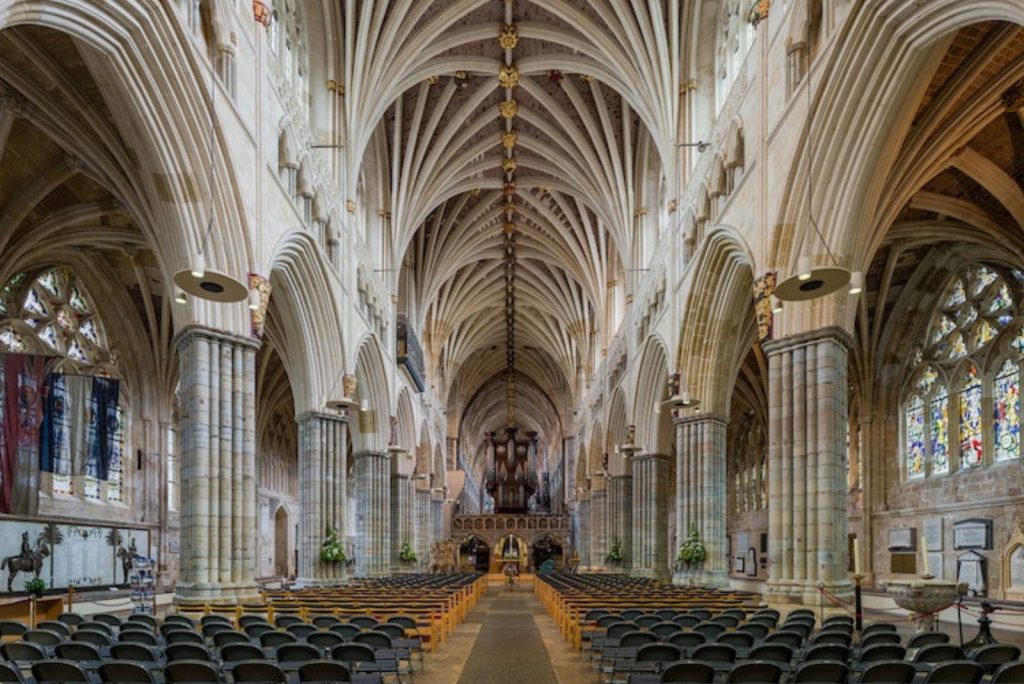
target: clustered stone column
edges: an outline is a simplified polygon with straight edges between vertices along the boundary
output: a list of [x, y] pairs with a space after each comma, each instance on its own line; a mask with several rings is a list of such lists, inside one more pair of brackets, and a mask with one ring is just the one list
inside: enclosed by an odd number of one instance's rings
[[632, 496], [633, 492], [632, 475], [614, 475], [609, 477], [607, 499], [609, 536], [608, 545], [609, 550], [616, 539], [620, 542], [623, 559], [621, 566], [622, 571], [628, 571], [631, 566], [632, 546]]
[[806, 603], [817, 602], [819, 584], [834, 595], [850, 595], [851, 588], [846, 569], [847, 519], [846, 474], [844, 461], [847, 414], [847, 351], [850, 345], [847, 333], [837, 328], [829, 328], [770, 342], [764, 345], [769, 362], [769, 550], [771, 563], [768, 584], [768, 594], [801, 598]]
[[669, 464], [667, 455], [651, 453], [639, 453], [632, 458], [633, 477], [632, 508], [632, 575], [665, 580], [668, 569], [668, 563], [666, 542], [668, 522], [668, 501], [670, 495]]
[[575, 518], [576, 522], [576, 546], [579, 557], [580, 567], [585, 568], [591, 567], [590, 543], [590, 501], [586, 499], [581, 499], [577, 501]]
[[[602, 487], [598, 489], [592, 489], [590, 503], [590, 523], [589, 527], [590, 537], [590, 551], [591, 567], [597, 568], [605, 566], [605, 558], [608, 548], [608, 538], [607, 491]], [[593, 482], [598, 485], [603, 485], [603, 476], [595, 475]]]
[[414, 535], [416, 540], [415, 545], [418, 561], [421, 565], [429, 561], [430, 548], [433, 540], [431, 513], [431, 494], [429, 489], [418, 488], [414, 489], [415, 514], [415, 526]]
[[202, 328], [189, 328], [176, 340], [180, 365], [181, 435], [181, 571], [177, 594], [182, 599], [228, 598], [233, 600], [258, 594], [254, 579], [256, 522], [255, 457], [255, 355], [258, 344], [254, 339], [233, 336]]
[[433, 540], [443, 540], [445, 536], [444, 533], [444, 508], [445, 492], [444, 488], [437, 487], [430, 490], [430, 498], [432, 533]]
[[412, 507], [413, 503], [412, 488], [413, 484], [409, 475], [397, 473], [391, 473], [391, 513], [392, 527], [394, 531], [391, 541], [391, 561], [393, 571], [398, 571], [407, 567], [400, 561], [399, 556], [402, 545], [407, 542], [411, 545], [414, 541], [413, 536], [413, 514]]
[[356, 575], [363, 577], [385, 576], [391, 572], [391, 461], [388, 452], [374, 451], [361, 451], [354, 454], [354, 483], [356, 518], [355, 522], [356, 540]]
[[340, 540], [344, 540], [346, 534], [345, 513], [346, 471], [345, 452], [347, 440], [348, 417], [309, 412], [298, 417], [299, 447], [300, 532], [298, 542], [298, 577], [301, 584], [312, 585], [336, 583], [344, 578], [344, 564], [334, 562], [326, 563], [320, 560], [320, 552], [323, 541], [330, 530], [334, 530]]
[[681, 545], [693, 527], [697, 530], [707, 550], [707, 556], [702, 568], [701, 583], [710, 586], [726, 587], [728, 580], [728, 562], [726, 544], [727, 493], [726, 486], [726, 422], [716, 417], [699, 415], [675, 419], [677, 463], [676, 474], [676, 488], [677, 504], [676, 513], [677, 543]]

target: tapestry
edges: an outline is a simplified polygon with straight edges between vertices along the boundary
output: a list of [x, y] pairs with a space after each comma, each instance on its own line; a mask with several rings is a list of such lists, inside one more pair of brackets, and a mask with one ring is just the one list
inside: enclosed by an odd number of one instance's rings
[[45, 367], [45, 357], [20, 354], [8, 354], [3, 356], [3, 399], [2, 412], [3, 424], [0, 430], [0, 513], [26, 513], [32, 510], [32, 498], [37, 495], [37, 469], [38, 433], [42, 415], [43, 376]]

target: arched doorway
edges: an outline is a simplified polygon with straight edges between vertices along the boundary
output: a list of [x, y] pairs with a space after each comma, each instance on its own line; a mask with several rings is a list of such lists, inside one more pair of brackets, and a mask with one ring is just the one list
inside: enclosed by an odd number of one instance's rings
[[535, 542], [532, 548], [532, 564], [535, 571], [540, 572], [555, 572], [564, 565], [564, 552], [562, 544], [559, 540], [555, 539], [549, 535], [546, 535]]
[[288, 538], [288, 515], [286, 509], [282, 506], [275, 513], [275, 523], [274, 527], [275, 531], [274, 546], [275, 550], [274, 557], [274, 572], [276, 576], [285, 577], [289, 575]]
[[469, 538], [461, 544], [459, 554], [459, 564], [460, 568], [470, 567], [477, 572], [488, 572], [490, 561], [490, 547], [488, 543], [474, 535]]

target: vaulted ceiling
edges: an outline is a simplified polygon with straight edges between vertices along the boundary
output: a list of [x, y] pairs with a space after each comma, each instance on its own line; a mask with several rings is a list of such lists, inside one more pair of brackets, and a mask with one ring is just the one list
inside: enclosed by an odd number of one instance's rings
[[[655, 229], [671, 197], [673, 138], [676, 122], [680, 7], [669, 0], [627, 4], [615, 1], [549, 0], [439, 1], [408, 3], [373, 18], [356, 12], [345, 17], [367, 31], [377, 30], [381, 41], [401, 44], [404, 26], [414, 17], [423, 28], [420, 43], [393, 50], [415, 64], [418, 77], [393, 97], [366, 144], [365, 166], [380, 170], [389, 183], [387, 207], [382, 208], [395, 261], [401, 266], [401, 308], [412, 316], [449, 411], [466, 430], [500, 430], [512, 418], [504, 387], [513, 386], [515, 420], [521, 429], [541, 432], [541, 439], [557, 448], [574, 402], [600, 358], [600, 347], [615, 333], [606, 302], [640, 264], [639, 236]], [[405, 83], [411, 71], [396, 70], [394, 82]], [[370, 102], [362, 89], [357, 96], [364, 111]], [[462, 434], [463, 439], [478, 440], [483, 434]], [[376, 59], [390, 51], [378, 45]]]

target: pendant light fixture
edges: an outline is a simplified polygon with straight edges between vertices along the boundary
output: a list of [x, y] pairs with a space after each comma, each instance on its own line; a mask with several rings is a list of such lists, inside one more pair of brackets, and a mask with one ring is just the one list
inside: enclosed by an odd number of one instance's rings
[[210, 94], [209, 151], [208, 185], [209, 191], [209, 218], [199, 249], [188, 269], [177, 272], [173, 277], [174, 283], [188, 294], [204, 299], [218, 302], [229, 303], [242, 301], [248, 298], [248, 290], [243, 283], [221, 272], [207, 268], [205, 252], [214, 221], [213, 199], [215, 130], [216, 78], [212, 59], [210, 65], [211, 89]]
[[[808, 221], [825, 249], [832, 264], [815, 268], [809, 256], [802, 256], [798, 259], [796, 272], [776, 286], [775, 295], [781, 301], [805, 301], [825, 296], [838, 291], [850, 283], [855, 274], [862, 289], [863, 276], [859, 273], [853, 274], [838, 264], [814, 217], [814, 198], [812, 185], [813, 169], [813, 123], [811, 89], [811, 70], [808, 69], [806, 86], [807, 92], [808, 141], [807, 152], [808, 156], [807, 193]], [[851, 294], [859, 293], [860, 289], [851, 288]]]

